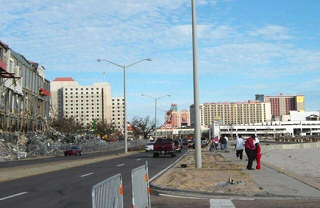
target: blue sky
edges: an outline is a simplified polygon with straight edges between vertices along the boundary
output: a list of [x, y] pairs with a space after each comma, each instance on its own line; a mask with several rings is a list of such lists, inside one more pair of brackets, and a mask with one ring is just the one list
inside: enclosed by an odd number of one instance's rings
[[[140, 95], [145, 94], [157, 98], [168, 94], [172, 95], [158, 100], [158, 108], [157, 119], [162, 122], [165, 114], [161, 110], [170, 109], [171, 102], [177, 104], [179, 109], [188, 109], [193, 102], [193, 75], [191, 21], [191, 0], [106, 0], [89, 0], [85, 1], [75, 0], [64, 1], [34, 0], [0, 0], [1, 9], [0, 18], [0, 39], [9, 45], [15, 51], [22, 54], [28, 59], [39, 63], [46, 68], [46, 78], [51, 81], [58, 77], [72, 77], [82, 85], [91, 85], [96, 82], [109, 82], [112, 87], [112, 96], [123, 96], [123, 72], [121, 68], [105, 62], [96, 62], [97, 58], [107, 59], [120, 65], [128, 65], [145, 58], [152, 58], [152, 62], [144, 61], [127, 69], [126, 78], [129, 122], [134, 116], [154, 118], [154, 100]], [[277, 95], [281, 93], [288, 95], [306, 94], [306, 111], [320, 110], [320, 95], [320, 0], [245, 0], [197, 0], [199, 93], [200, 103], [213, 102], [242, 102], [254, 99], [254, 94]]]

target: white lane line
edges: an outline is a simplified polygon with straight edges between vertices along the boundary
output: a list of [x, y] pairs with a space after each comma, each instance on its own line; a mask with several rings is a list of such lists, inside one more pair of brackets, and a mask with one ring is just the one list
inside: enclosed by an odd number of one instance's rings
[[231, 199], [210, 199], [210, 208], [235, 208], [234, 204], [232, 203]]
[[118, 167], [123, 166], [125, 164], [120, 164], [118, 165], [116, 166]]
[[141, 159], [142, 158], [138, 158], [137, 161], [140, 161]]
[[23, 192], [16, 194], [2, 198], [0, 198], [0, 201], [4, 200], [18, 196], [29, 193], [27, 192]]
[[89, 174], [85, 174], [78, 177], [84, 177], [94, 174], [92, 173], [87, 173]]

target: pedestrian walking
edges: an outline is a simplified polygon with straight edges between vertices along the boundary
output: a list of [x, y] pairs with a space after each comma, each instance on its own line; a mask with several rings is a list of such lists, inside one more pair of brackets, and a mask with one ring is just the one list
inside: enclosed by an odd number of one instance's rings
[[255, 139], [255, 135], [253, 135], [247, 139], [245, 143], [245, 151], [248, 158], [248, 163], [246, 168], [249, 170], [255, 170], [252, 167], [254, 159], [255, 143], [254, 145]]
[[224, 138], [225, 140], [225, 149], [229, 148], [228, 147], [228, 138], [225, 134]]
[[219, 140], [218, 135], [216, 138], [215, 136], [214, 145], [214, 149], [217, 150], [218, 150]]
[[226, 142], [227, 142], [225, 138], [226, 137], [221, 136], [219, 141], [221, 146], [221, 150], [224, 150], [226, 147]]
[[240, 134], [236, 139], [235, 141], [236, 157], [241, 160], [243, 159], [243, 151], [245, 147], [245, 142]]
[[209, 144], [209, 151], [213, 151], [211, 150], [214, 149], [214, 138], [212, 137]]

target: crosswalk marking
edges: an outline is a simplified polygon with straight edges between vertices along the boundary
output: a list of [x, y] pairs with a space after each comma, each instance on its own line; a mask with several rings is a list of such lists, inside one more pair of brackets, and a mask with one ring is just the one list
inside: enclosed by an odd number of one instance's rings
[[235, 208], [234, 204], [232, 203], [231, 199], [210, 199], [210, 208]]

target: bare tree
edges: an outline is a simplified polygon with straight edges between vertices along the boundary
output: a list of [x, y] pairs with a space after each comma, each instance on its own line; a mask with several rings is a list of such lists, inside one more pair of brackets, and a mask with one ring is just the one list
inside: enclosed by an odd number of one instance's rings
[[131, 125], [133, 129], [133, 133], [136, 138], [141, 135], [143, 135], [144, 138], [147, 139], [149, 134], [155, 130], [154, 127], [154, 122], [155, 121], [151, 122], [149, 116], [142, 118], [137, 116], [132, 119]]
[[53, 121], [51, 126], [58, 131], [59, 131], [65, 134], [70, 134], [77, 133], [83, 130], [84, 128], [82, 123], [75, 121], [76, 120], [72, 117], [69, 118], [59, 118]]
[[113, 123], [104, 121], [103, 121], [96, 123], [96, 133], [101, 135], [102, 136], [107, 136], [105, 137], [110, 138], [111, 135], [117, 135], [117, 138], [114, 138], [113, 136], [113, 140], [118, 139], [116, 140], [120, 140], [121, 136], [117, 130], [115, 125]]

